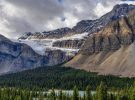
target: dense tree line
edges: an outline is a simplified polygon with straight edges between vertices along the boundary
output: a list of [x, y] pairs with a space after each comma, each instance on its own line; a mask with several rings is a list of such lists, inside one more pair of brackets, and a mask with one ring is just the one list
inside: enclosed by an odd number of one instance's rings
[[73, 90], [73, 94], [68, 95], [70, 94], [64, 93], [61, 89], [57, 94], [53, 88], [51, 91], [52, 92], [38, 91], [30, 90], [15, 88], [0, 88], [0, 100], [135, 100], [135, 83], [133, 86], [122, 89], [120, 89], [113, 91], [109, 89], [108, 89], [107, 85], [103, 82], [101, 82], [99, 86], [98, 85], [94, 94], [92, 94], [91, 87], [90, 85], [87, 86], [85, 91], [84, 92], [83, 96], [80, 95], [78, 90], [77, 86], [74, 86]]
[[120, 88], [120, 89], [128, 86], [128, 87], [132, 85], [135, 79], [135, 78], [121, 78], [113, 76], [100, 76], [95, 73], [88, 72], [81, 70], [77, 70], [70, 68], [61, 67], [55, 66], [57, 67], [43, 67], [29, 70], [21, 72], [0, 76], [0, 87], [5, 87], [3, 86], [10, 87], [15, 87], [24, 89], [45, 90], [50, 89], [53, 87], [59, 89], [70, 89], [76, 85], [80, 91], [85, 89], [85, 86], [90, 85], [93, 91], [94, 90], [95, 90], [98, 85], [99, 85], [101, 81], [105, 82], [109, 88]]

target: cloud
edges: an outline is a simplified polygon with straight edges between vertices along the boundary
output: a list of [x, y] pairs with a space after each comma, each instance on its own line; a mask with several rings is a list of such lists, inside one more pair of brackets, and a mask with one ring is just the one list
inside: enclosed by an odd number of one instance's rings
[[24, 33], [29, 31], [34, 32], [38, 31], [41, 32], [46, 30], [50, 30], [62, 27], [72, 27], [79, 21], [85, 19], [94, 19], [98, 18], [104, 14], [110, 11], [113, 7], [115, 5], [121, 1], [119, 0], [0, 0], [0, 34], [2, 34], [8, 37], [13, 38], [17, 37]]

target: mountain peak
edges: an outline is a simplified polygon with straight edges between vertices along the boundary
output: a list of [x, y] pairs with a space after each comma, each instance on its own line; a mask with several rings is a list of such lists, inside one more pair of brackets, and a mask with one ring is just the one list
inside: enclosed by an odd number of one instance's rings
[[[98, 72], [101, 74], [106, 74], [104, 75], [110, 74], [115, 75], [130, 76], [128, 75], [135, 76], [135, 66], [134, 68], [135, 60], [135, 55], [133, 55], [135, 50], [135, 10], [129, 10], [131, 6], [129, 4], [128, 8], [126, 8], [123, 10], [124, 5], [121, 5], [114, 11], [117, 11], [115, 12], [112, 11], [111, 14], [117, 14], [127, 12], [127, 16], [124, 16], [120, 17], [116, 20], [112, 20], [105, 25], [101, 30], [90, 35], [84, 43], [80, 50], [78, 55], [71, 60], [71, 61], [66, 64], [66, 66], [70, 66], [76, 68], [77, 65], [79, 69], [84, 69], [88, 71]], [[124, 12], [119, 12], [119, 11], [123, 11]], [[121, 6], [123, 7], [121, 8], [120, 6]]]
[[127, 12], [133, 9], [135, 9], [135, 5], [129, 4], [131, 5], [124, 3], [122, 4], [118, 4], [114, 6], [113, 11], [123, 11]]

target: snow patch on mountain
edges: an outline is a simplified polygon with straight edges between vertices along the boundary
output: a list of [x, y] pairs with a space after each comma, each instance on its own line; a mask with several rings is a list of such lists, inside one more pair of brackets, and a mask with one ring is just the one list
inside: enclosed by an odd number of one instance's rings
[[78, 52], [78, 49], [72, 49], [66, 48], [54, 47], [52, 46], [53, 42], [53, 41], [48, 40], [50, 41], [44, 40], [21, 40], [23, 41], [18, 41], [18, 42], [27, 44], [28, 45], [31, 47], [32, 47], [32, 49], [36, 52], [41, 55], [44, 55], [47, 48], [48, 49], [55, 50], [59, 50], [70, 53], [71, 52]]
[[88, 36], [88, 34], [90, 33], [86, 32], [81, 34], [76, 34], [68, 37], [64, 37], [60, 39], [57, 40], [69, 40], [82, 39]]
[[34, 51], [41, 55], [44, 55], [46, 50], [47, 49], [56, 50], [60, 50], [66, 52], [67, 55], [71, 55], [79, 51], [79, 49], [64, 48], [60, 47], [53, 47], [53, 43], [58, 41], [69, 40], [83, 39], [88, 36], [89, 33], [85, 32], [86, 33], [71, 35], [73, 36], [69, 36], [57, 39], [29, 39], [19, 40], [21, 39], [17, 40], [14, 40], [12, 39], [13, 42], [17, 42], [26, 44], [30, 46]]
[[132, 1], [128, 0], [124, 0], [126, 1], [120, 1], [119, 5], [120, 4], [124, 4], [125, 3], [131, 5], [129, 4], [135, 5], [135, 1], [131, 0]]

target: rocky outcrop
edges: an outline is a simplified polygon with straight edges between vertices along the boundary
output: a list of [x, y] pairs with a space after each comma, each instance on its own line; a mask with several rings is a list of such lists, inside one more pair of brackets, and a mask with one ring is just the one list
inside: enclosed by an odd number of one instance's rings
[[135, 6], [134, 5], [122, 4], [120, 5], [116, 5], [112, 10], [112, 11], [104, 15], [98, 19], [94, 20], [83, 20], [77, 23], [78, 24], [71, 29], [76, 33], [80, 33], [87, 32], [92, 33], [100, 30], [104, 27], [110, 22], [118, 19], [122, 16], [126, 16], [128, 13], [129, 12], [134, 9], [135, 9]]
[[[49, 55], [46, 56], [52, 56], [52, 58], [48, 58], [48, 62], [52, 62], [51, 61], [54, 55], [53, 54], [58, 50], [61, 56], [66, 57], [61, 59], [67, 59], [69, 55], [70, 56], [72, 55], [73, 58], [80, 48], [82, 49], [79, 52], [79, 53], [87, 55], [95, 53], [98, 53], [102, 51], [107, 51], [105, 52], [112, 50], [114, 51], [119, 49], [121, 46], [121, 45], [125, 44], [127, 45], [132, 43], [134, 35], [129, 33], [133, 33], [133, 30], [130, 30], [131, 29], [129, 23], [135, 24], [131, 22], [133, 21], [127, 21], [127, 18], [120, 18], [123, 16], [127, 16], [129, 12], [135, 9], [135, 6], [131, 5], [123, 4], [121, 5], [116, 5], [111, 12], [110, 12], [106, 14], [100, 18], [95, 20], [83, 20], [79, 22], [72, 28], [71, 29], [66, 27], [50, 31], [38, 32], [33, 33], [29, 32], [24, 34], [23, 36], [19, 38], [20, 41], [24, 40], [23, 43], [25, 43], [31, 46], [36, 52], [38, 51], [39, 53], [42, 52], [42, 54], [49, 52], [48, 49], [46, 52], [46, 48], [49, 48], [50, 51]], [[59, 60], [59, 57], [56, 58], [54, 57], [55, 58], [54, 64], [58, 64], [55, 62], [62, 63], [63, 61], [64, 60]], [[82, 35], [84, 33], [89, 33], [86, 35], [86, 38], [80, 38], [81, 37], [78, 35]], [[128, 33], [130, 34], [121, 35], [117, 34], [122, 30], [124, 33]], [[109, 25], [110, 22], [113, 22], [113, 25]], [[122, 21], [118, 21], [119, 19], [124, 20]], [[76, 39], [77, 38], [71, 38], [73, 37], [80, 37]], [[105, 33], [109, 35], [104, 36]], [[91, 36], [88, 38], [87, 40], [87, 36]], [[122, 26], [123, 24], [127, 26]], [[130, 25], [133, 27], [134, 27], [134, 25]], [[110, 34], [111, 33], [116, 33], [114, 34]], [[130, 32], [126, 31], [127, 30], [129, 30], [129, 31]], [[60, 49], [61, 51], [61, 52], [59, 51]], [[107, 25], [108, 27], [105, 26]], [[129, 38], [128, 40], [126, 39]], [[65, 54], [66, 51], [66, 56]], [[94, 32], [94, 36], [93, 34]]]
[[79, 49], [82, 45], [84, 41], [83, 39], [79, 40], [67, 40], [57, 41], [53, 43], [53, 47], [59, 47], [66, 48], [75, 49]]
[[67, 27], [63, 28], [62, 28], [50, 31], [45, 31], [41, 33], [42, 32], [37, 32], [33, 33], [29, 32], [24, 33], [21, 37], [18, 38], [20, 39], [39, 39], [52, 38], [59, 38], [63, 37], [67, 35], [67, 33], [70, 33], [71, 31], [71, 29]]
[[8, 72], [12, 72], [26, 70], [32, 68], [43, 66], [50, 66], [59, 64], [70, 59], [70, 57], [68, 56], [66, 56], [66, 54], [62, 52], [55, 51], [48, 53], [50, 54], [44, 55], [40, 55], [35, 52], [32, 48], [27, 45], [26, 44], [13, 42], [1, 35], [0, 36], [0, 74]]
[[[122, 16], [120, 20], [118, 20], [111, 22], [104, 28], [100, 31], [91, 35], [85, 42], [80, 52], [84, 53], [85, 54], [90, 54], [97, 53], [101, 51], [103, 51], [118, 50], [121, 46], [122, 45], [126, 45], [124, 46], [132, 44], [134, 40], [135, 39], [134, 34], [135, 29], [133, 27], [135, 26], [130, 25], [130, 17], [126, 17]], [[134, 20], [135, 19], [131, 20], [134, 21]]]
[[5, 36], [0, 35], [0, 49], [1, 47], [0, 52], [0, 73], [12, 71], [24, 70], [25, 69], [33, 68], [40, 65], [44, 65], [48, 63], [47, 60], [47, 58], [39, 55], [34, 52], [30, 47], [25, 44], [16, 43], [11, 41], [4, 37]]
[[[65, 66], [70, 66], [76, 68], [99, 72], [99, 74], [110, 74], [121, 75], [125, 76], [132, 71], [135, 71], [135, 69], [133, 66], [135, 62], [133, 52], [134, 48], [135, 32], [135, 6], [133, 5], [121, 4], [123, 5], [116, 5], [112, 11], [106, 14], [100, 18], [95, 20], [82, 20], [78, 24], [71, 29], [66, 27], [50, 31], [41, 32], [37, 32], [33, 33], [29, 32], [26, 33], [21, 37], [19, 39], [21, 43], [17, 43], [13, 42], [2, 36], [0, 38], [0, 66], [1, 71], [0, 73], [12, 71], [18, 71], [36, 67], [45, 65], [46, 66], [50, 66], [62, 63], [72, 58], [70, 57], [76, 56], [72, 60], [68, 62]], [[42, 51], [43, 55], [37, 53]], [[81, 35], [86, 32], [87, 34]], [[31, 47], [27, 46], [28, 43]], [[128, 67], [131, 67], [129, 71]], [[79, 52], [78, 54], [78, 50], [80, 50]], [[134, 75], [133, 73], [130, 75]], [[79, 36], [82, 35], [82, 37]], [[128, 70], [128, 72], [125, 71]], [[112, 66], [110, 67], [107, 66]]]
[[71, 59], [72, 57], [72, 55], [68, 54], [66, 53], [68, 52], [64, 52], [60, 50], [55, 50], [47, 49], [45, 53], [45, 55], [49, 60], [48, 59], [49, 63], [50, 66], [60, 64]]
[[91, 34], [87, 39], [79, 52], [79, 54], [66, 64], [64, 65], [66, 66], [70, 66], [74, 68], [80, 69], [84, 69], [88, 71], [97, 72], [100, 74], [104, 74], [105, 75], [109, 74], [116, 75], [132, 77], [135, 77], [135, 54], [134, 56], [135, 50], [135, 10], [132, 10], [132, 11], [127, 14], [129, 15], [123, 16], [119, 19], [113, 21], [107, 24], [103, 29], [98, 32]]

